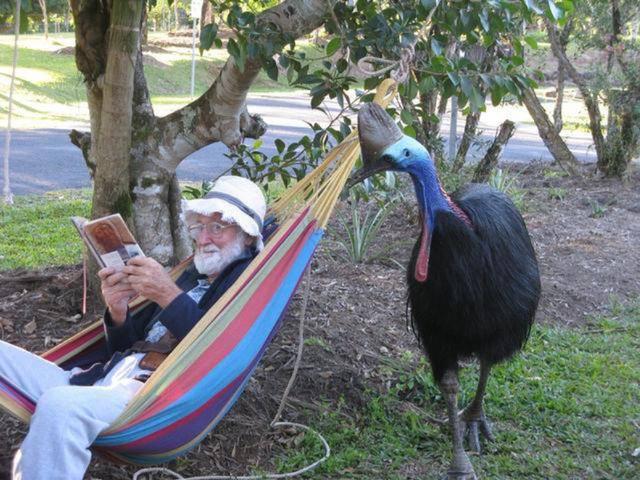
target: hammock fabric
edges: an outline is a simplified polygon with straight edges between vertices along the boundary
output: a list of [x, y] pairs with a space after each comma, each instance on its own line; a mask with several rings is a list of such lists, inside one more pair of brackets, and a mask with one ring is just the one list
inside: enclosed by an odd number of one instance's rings
[[[96, 452], [113, 460], [142, 465], [161, 463], [176, 457], [193, 447], [221, 420], [238, 398], [278, 328], [284, 312], [322, 236], [330, 215], [359, 154], [358, 136], [355, 131], [328, 154], [324, 161], [302, 180], [287, 190], [270, 208], [270, 215], [278, 221], [279, 227], [270, 236], [265, 248], [254, 260], [237, 281], [205, 315], [162, 364], [115, 422], [99, 436], [93, 447]], [[47, 359], [66, 368], [91, 364], [105, 352], [103, 324], [99, 321], [42, 355]], [[28, 398], [4, 379], [0, 377], [0, 406], [26, 423], [36, 408], [33, 400]], [[380, 86], [374, 100], [383, 105], [387, 105], [395, 92], [395, 82], [386, 79]], [[174, 279], [190, 264], [190, 258], [171, 271]], [[134, 299], [129, 307], [134, 311], [147, 305], [145, 299]]]

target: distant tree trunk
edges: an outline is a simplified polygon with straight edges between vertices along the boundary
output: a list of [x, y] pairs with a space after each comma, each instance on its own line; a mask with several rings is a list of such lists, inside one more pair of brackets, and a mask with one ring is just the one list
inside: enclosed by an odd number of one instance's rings
[[515, 124], [509, 120], [505, 120], [501, 125], [497, 134], [492, 144], [487, 151], [482, 159], [478, 164], [475, 169], [472, 181], [474, 182], [481, 183], [488, 181], [492, 171], [498, 163], [500, 157], [505, 146], [515, 131]]
[[522, 100], [530, 114], [536, 125], [540, 136], [555, 160], [563, 167], [573, 174], [578, 174], [578, 164], [577, 160], [557, 131], [540, 102], [535, 93], [532, 89], [526, 89], [523, 93]]
[[207, 0], [203, 2], [201, 12], [201, 16], [200, 25], [203, 26], [213, 23], [213, 13], [212, 6], [211, 2]]
[[[554, 125], [558, 133], [562, 132], [563, 124], [562, 108], [563, 104], [565, 83], [566, 76], [565, 69], [562, 62], [558, 61], [558, 73], [556, 93], [556, 100], [553, 115]], [[573, 27], [573, 18], [570, 18], [565, 25], [559, 37], [560, 44], [564, 52], [566, 53], [566, 49], [571, 31]]]
[[48, 40], [48, 18], [46, 4], [46, 0], [38, 0], [40, 7], [42, 11], [43, 18], [44, 32], [45, 40]]
[[173, 1], [174, 15], [174, 23], [175, 27], [174, 27], [176, 32], [178, 31], [180, 26], [179, 15], [178, 2], [175, 0]]
[[477, 126], [480, 118], [480, 112], [470, 113], [466, 118], [464, 132], [460, 142], [452, 168], [453, 172], [459, 172], [465, 164], [467, 154], [470, 147], [471, 143], [476, 137]]
[[565, 80], [565, 74], [564, 67], [559, 62], [558, 67], [558, 73], [555, 104], [553, 115], [553, 121], [555, 129], [559, 134], [563, 128], [563, 122], [562, 109], [564, 96]]
[[140, 44], [146, 46], [148, 43], [148, 17], [147, 10], [148, 9], [144, 8], [142, 14], [141, 35]]
[[3, 160], [3, 181], [4, 179], [3, 191], [5, 203], [9, 205], [13, 205], [13, 195], [10, 186], [10, 179], [9, 158], [11, 138], [11, 125], [13, 98], [16, 74], [18, 51], [18, 44], [20, 25], [20, 16], [21, 4], [19, 0], [15, 0], [14, 27], [14, 47], [12, 63], [12, 71], [9, 94], [8, 100], [7, 127], [5, 135], [5, 140]]
[[545, 22], [552, 51], [554, 55], [562, 65], [567, 74], [577, 86], [587, 109], [590, 121], [589, 126], [594, 143], [597, 157], [597, 165], [599, 170], [605, 171], [603, 163], [605, 160], [605, 142], [602, 132], [601, 115], [596, 94], [591, 93], [586, 82], [582, 76], [575, 68], [568, 58], [563, 50], [556, 27], [549, 20], [545, 18]]

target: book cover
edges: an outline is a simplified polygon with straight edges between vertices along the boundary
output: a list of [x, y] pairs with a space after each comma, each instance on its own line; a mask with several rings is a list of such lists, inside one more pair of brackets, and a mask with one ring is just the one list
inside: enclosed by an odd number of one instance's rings
[[71, 217], [71, 220], [101, 267], [113, 266], [117, 268], [124, 266], [129, 259], [138, 256], [145, 256], [119, 213], [92, 220], [88, 220], [81, 217]]

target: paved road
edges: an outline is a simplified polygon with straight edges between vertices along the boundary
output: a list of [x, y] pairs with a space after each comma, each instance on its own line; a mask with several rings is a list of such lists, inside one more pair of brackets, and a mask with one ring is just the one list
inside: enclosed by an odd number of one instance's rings
[[[69, 128], [24, 130], [12, 132], [10, 167], [11, 190], [15, 195], [31, 194], [66, 188], [90, 187], [91, 182], [80, 152], [68, 139]], [[320, 113], [309, 109], [307, 98], [294, 96], [264, 96], [256, 95], [249, 100], [250, 112], [261, 114], [269, 126], [269, 130], [262, 140], [265, 153], [271, 154], [275, 153], [274, 138], [281, 138], [288, 143], [311, 131], [306, 122], [326, 122], [326, 118]], [[198, 181], [214, 177], [229, 166], [229, 161], [223, 156], [226, 149], [223, 144], [213, 144], [196, 152], [183, 161], [178, 170], [178, 177], [182, 180]], [[502, 160], [507, 162], [552, 161], [551, 156], [537, 134], [534, 126], [519, 125], [515, 135], [505, 149]], [[595, 162], [595, 156], [590, 146], [592, 142], [587, 134], [576, 134], [565, 138], [580, 161]], [[497, 126], [480, 123], [480, 128], [489, 133], [483, 136], [491, 140]], [[479, 158], [484, 151], [476, 149], [470, 153], [474, 157]], [[0, 145], [4, 146], [5, 136], [2, 130], [0, 137]], [[445, 122], [443, 133], [449, 130]]]

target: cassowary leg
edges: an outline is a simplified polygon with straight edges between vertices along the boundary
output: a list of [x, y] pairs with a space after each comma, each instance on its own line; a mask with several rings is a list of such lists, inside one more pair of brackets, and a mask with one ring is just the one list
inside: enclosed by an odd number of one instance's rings
[[476, 452], [481, 452], [479, 437], [479, 431], [483, 437], [490, 441], [494, 440], [490, 425], [484, 414], [483, 405], [483, 399], [485, 394], [486, 386], [492, 364], [481, 360], [480, 367], [480, 376], [475, 396], [471, 403], [467, 406], [460, 416], [460, 418], [466, 428], [466, 434], [470, 449]]
[[462, 427], [458, 419], [457, 404], [457, 397], [459, 386], [457, 374], [455, 370], [447, 370], [443, 376], [439, 384], [440, 389], [447, 404], [449, 423], [452, 431], [453, 451], [453, 458], [447, 474], [447, 480], [476, 480], [475, 472], [467, 454], [466, 453], [463, 446], [463, 436]]

